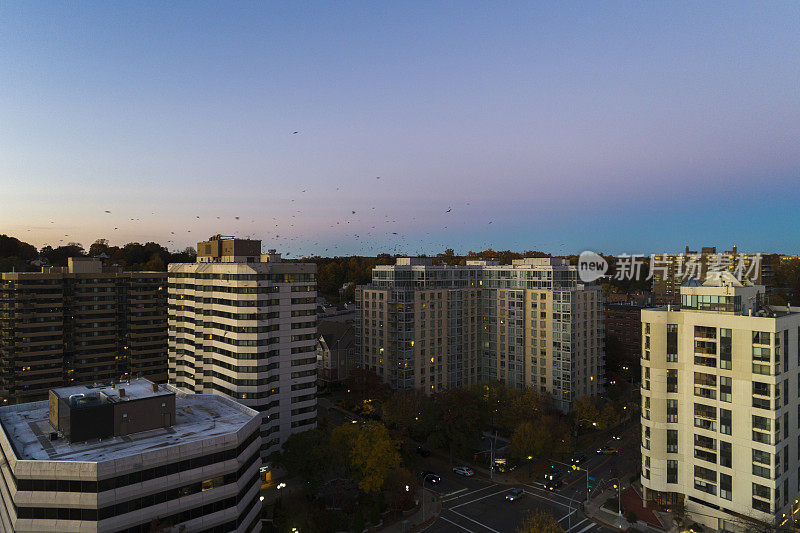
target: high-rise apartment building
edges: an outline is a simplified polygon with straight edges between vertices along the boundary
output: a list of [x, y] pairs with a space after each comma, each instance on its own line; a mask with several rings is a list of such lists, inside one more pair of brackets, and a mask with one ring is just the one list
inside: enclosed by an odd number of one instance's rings
[[468, 261], [465, 266], [434, 265], [426, 258], [399, 258], [396, 265], [374, 267], [371, 285], [360, 287], [356, 292], [356, 331], [358, 364], [379, 373], [393, 387], [419, 389], [429, 393], [486, 380], [499, 380], [516, 387], [533, 387], [542, 392], [551, 393], [562, 410], [568, 411], [576, 398], [601, 392], [604, 374], [603, 353], [602, 294], [598, 285], [580, 283], [575, 269], [562, 259], [540, 258], [517, 260], [511, 265], [500, 265], [492, 261]]
[[797, 517], [800, 445], [799, 378], [800, 308], [772, 307], [763, 304], [764, 287], [742, 283], [728, 273], [700, 282], [692, 281], [681, 288], [681, 306], [642, 310], [642, 479], [645, 498], [668, 507], [683, 503], [693, 520], [719, 531], [744, 531], [751, 521], [780, 525], [789, 517]]
[[678, 303], [682, 284], [690, 278], [704, 282], [709, 271], [725, 271], [737, 274], [737, 278], [748, 278], [752, 283], [768, 286], [773, 283], [774, 269], [780, 262], [780, 256], [776, 254], [740, 253], [734, 245], [731, 250], [717, 253], [716, 247], [702, 247], [699, 253], [686, 246], [684, 254], [656, 254], [652, 256], [652, 289], [655, 300], [660, 303]]
[[290, 434], [315, 427], [316, 421], [316, 265], [283, 261], [274, 250], [261, 255], [261, 241], [215, 236], [208, 241], [199, 243], [196, 264], [169, 264], [169, 381], [181, 390], [198, 393], [213, 393], [226, 395], [262, 413], [263, 457], [277, 450]]
[[356, 288], [356, 342], [357, 364], [381, 375], [393, 388], [422, 390], [431, 393], [479, 381], [481, 356], [480, 339], [480, 266], [452, 267], [432, 264], [429, 258], [398, 258], [395, 266], [377, 266], [372, 271], [372, 284]]
[[203, 533], [260, 532], [260, 413], [221, 396], [185, 394], [168, 385], [158, 385], [142, 378], [124, 382], [51, 389], [48, 400], [0, 407], [0, 531], [22, 533], [42, 531], [140, 533], [155, 531], [182, 531]]
[[167, 377], [167, 359], [166, 272], [124, 272], [118, 267], [103, 267], [101, 260], [90, 258], [69, 258], [67, 267], [44, 267], [40, 273], [0, 273], [0, 397], [4, 403], [18, 403], [45, 399], [49, 389], [66, 385], [143, 376], [157, 382], [165, 382]]

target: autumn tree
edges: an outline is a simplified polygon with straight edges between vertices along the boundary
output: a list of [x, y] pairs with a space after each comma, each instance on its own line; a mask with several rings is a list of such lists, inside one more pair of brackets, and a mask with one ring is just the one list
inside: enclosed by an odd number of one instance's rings
[[376, 493], [380, 492], [392, 471], [398, 468], [400, 464], [399, 443], [391, 438], [387, 428], [378, 422], [368, 422], [359, 424], [344, 424], [334, 429], [331, 438], [331, 445], [333, 453], [345, 460], [358, 483], [359, 488], [366, 493]]
[[540, 510], [538, 511], [528, 512], [520, 526], [516, 529], [516, 533], [563, 533], [564, 531], [556, 518], [550, 513], [545, 511]]

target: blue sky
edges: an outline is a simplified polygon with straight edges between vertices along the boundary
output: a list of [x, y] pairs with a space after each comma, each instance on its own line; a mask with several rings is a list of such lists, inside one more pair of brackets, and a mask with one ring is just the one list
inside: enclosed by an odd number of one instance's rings
[[800, 185], [800, 4], [793, 2], [745, 3], [521, 2], [273, 2], [71, 3], [11, 1], [0, 5], [0, 230], [39, 245], [108, 238], [113, 243], [154, 240], [178, 249], [216, 233], [253, 237], [294, 256], [304, 254], [466, 251], [491, 247], [573, 253], [586, 249], [641, 254], [710, 245], [753, 251], [798, 252]]

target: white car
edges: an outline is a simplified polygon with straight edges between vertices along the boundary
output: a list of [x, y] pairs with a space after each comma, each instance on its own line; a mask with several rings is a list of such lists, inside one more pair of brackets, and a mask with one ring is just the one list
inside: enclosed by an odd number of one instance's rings
[[458, 466], [453, 468], [453, 472], [457, 474], [469, 477], [469, 476], [473, 476], [474, 474], [473, 470], [465, 466]]

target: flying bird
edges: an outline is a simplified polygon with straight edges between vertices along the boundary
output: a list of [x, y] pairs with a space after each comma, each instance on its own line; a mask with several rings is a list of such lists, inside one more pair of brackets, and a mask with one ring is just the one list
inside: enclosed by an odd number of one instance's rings
[[105, 213], [109, 213], [110, 215], [111, 211], [109, 210], [105, 210]]
[[446, 213], [450, 213], [452, 210], [452, 208], [448, 208], [448, 211], [447, 209]]

